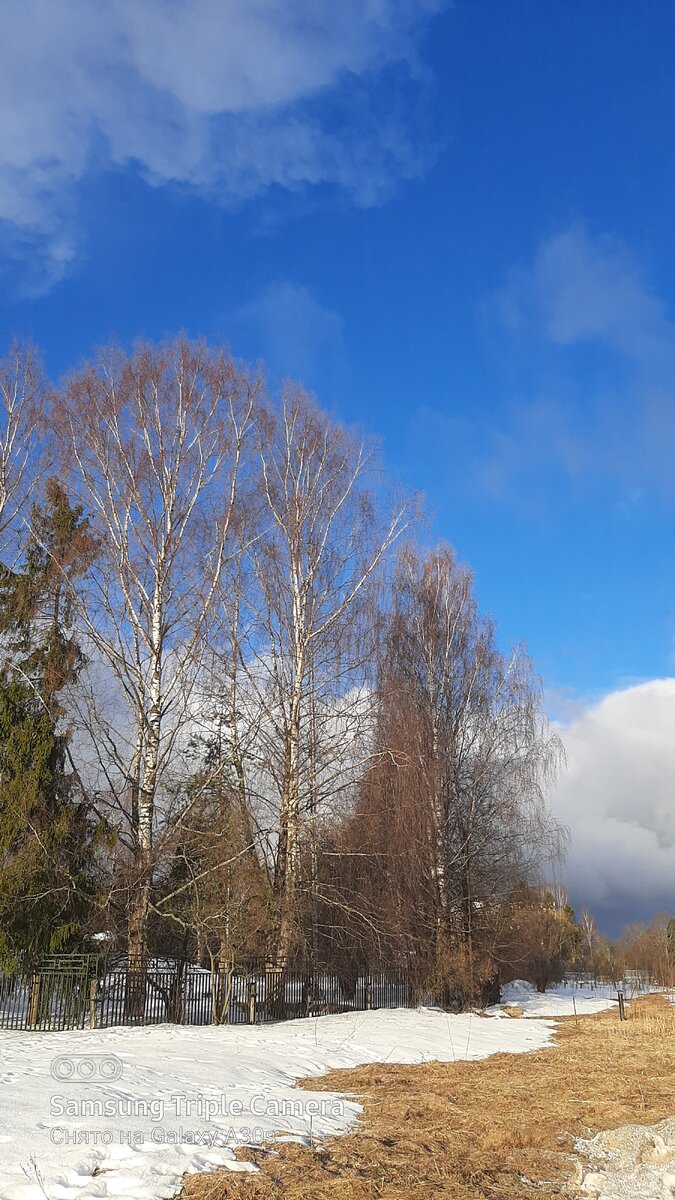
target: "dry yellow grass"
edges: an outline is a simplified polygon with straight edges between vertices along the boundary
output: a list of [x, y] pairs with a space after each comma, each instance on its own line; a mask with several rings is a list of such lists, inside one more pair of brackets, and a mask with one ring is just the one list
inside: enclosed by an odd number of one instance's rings
[[248, 1152], [262, 1166], [259, 1175], [223, 1173], [187, 1178], [181, 1200], [375, 1200], [520, 1200], [567, 1195], [573, 1138], [629, 1123], [651, 1124], [675, 1113], [675, 1008], [656, 996], [631, 1003], [628, 1020], [620, 1024], [616, 1012], [562, 1021], [554, 1045], [529, 1055], [498, 1055], [478, 1063], [434, 1064], [415, 1066], [379, 1065], [332, 1072], [310, 1086], [359, 1094], [365, 1109], [362, 1122], [349, 1135], [329, 1139], [316, 1150], [285, 1144], [274, 1153]]

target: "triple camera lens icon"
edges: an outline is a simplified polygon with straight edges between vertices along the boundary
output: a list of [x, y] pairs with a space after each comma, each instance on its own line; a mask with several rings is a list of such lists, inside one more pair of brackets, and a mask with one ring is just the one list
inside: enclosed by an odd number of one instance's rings
[[120, 1059], [114, 1055], [95, 1054], [93, 1055], [64, 1055], [56, 1058], [52, 1061], [50, 1069], [52, 1077], [60, 1082], [78, 1083], [101, 1082], [109, 1083], [119, 1079], [122, 1075], [123, 1065]]

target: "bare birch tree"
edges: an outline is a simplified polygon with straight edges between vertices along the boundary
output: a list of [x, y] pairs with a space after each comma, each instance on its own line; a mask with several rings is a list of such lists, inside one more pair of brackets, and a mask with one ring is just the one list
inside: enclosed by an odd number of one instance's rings
[[179, 340], [159, 349], [142, 345], [130, 357], [115, 349], [102, 352], [96, 361], [68, 380], [58, 397], [57, 414], [73, 490], [80, 496], [101, 539], [102, 553], [80, 612], [99, 672], [98, 689], [108, 684], [106, 697], [92, 691], [88, 721], [107, 788], [119, 806], [121, 843], [128, 847], [134, 865], [127, 922], [129, 959], [144, 959], [153, 867], [153, 848], [160, 786], [180, 747], [202, 668], [206, 624], [216, 596], [237, 515], [237, 496], [258, 386], [223, 353], [211, 353], [202, 345]]
[[274, 913], [273, 953], [280, 968], [286, 963], [298, 931], [301, 841], [311, 832], [321, 806], [330, 799], [335, 804], [355, 776], [363, 731], [369, 606], [390, 551], [413, 516], [409, 500], [386, 502], [376, 493], [377, 465], [373, 447], [328, 418], [302, 390], [286, 387], [277, 413], [269, 410], [259, 420], [258, 450], [263, 506], [263, 531], [250, 550], [257, 592], [255, 621], [249, 621], [242, 652], [249, 697], [259, 714], [256, 742], [259, 823], [268, 828]]
[[29, 492], [34, 497], [39, 483], [41, 466], [39, 451], [42, 438], [46, 391], [46, 382], [37, 353], [30, 347], [14, 342], [8, 354], [0, 360], [0, 556], [5, 566], [11, 569], [15, 563], [21, 541], [22, 514], [28, 523], [26, 508]]

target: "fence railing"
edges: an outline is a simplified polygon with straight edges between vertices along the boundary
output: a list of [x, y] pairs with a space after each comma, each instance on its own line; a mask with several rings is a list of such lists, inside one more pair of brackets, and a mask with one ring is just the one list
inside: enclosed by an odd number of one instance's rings
[[74, 962], [71, 956], [53, 957], [37, 971], [0, 975], [0, 1030], [56, 1030], [167, 1023], [196, 1025], [219, 1024], [250, 1024], [352, 1011], [406, 1006], [421, 1001], [404, 970], [397, 968], [345, 975], [325, 970], [280, 969], [269, 966], [234, 966], [212, 971], [190, 963], [148, 964], [140, 968], [123, 963], [112, 966], [85, 956]]

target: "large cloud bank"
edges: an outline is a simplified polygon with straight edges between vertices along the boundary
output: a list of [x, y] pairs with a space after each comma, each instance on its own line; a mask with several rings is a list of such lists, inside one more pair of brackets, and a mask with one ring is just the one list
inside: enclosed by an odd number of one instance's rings
[[617, 691], [585, 709], [560, 731], [567, 753], [568, 765], [551, 800], [555, 814], [569, 826], [571, 836], [565, 870], [566, 882], [577, 906], [587, 905], [612, 932], [633, 919], [645, 919], [659, 911], [675, 911], [675, 679], [661, 679]]

